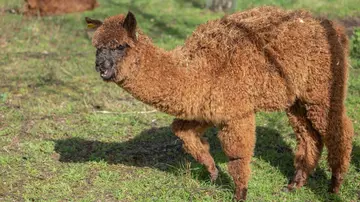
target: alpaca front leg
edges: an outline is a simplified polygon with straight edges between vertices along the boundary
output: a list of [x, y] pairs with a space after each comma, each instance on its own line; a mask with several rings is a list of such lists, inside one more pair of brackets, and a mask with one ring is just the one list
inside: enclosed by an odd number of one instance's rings
[[195, 121], [188, 121], [179, 119], [175, 119], [172, 124], [172, 129], [176, 136], [180, 138], [183, 142], [183, 146], [186, 152], [192, 155], [195, 160], [204, 165], [209, 173], [210, 173], [211, 181], [215, 181], [218, 176], [218, 171], [215, 165], [214, 160], [209, 151], [210, 146], [209, 145], [205, 138], [201, 137], [205, 131], [210, 125], [206, 123], [202, 123]]
[[246, 200], [247, 190], [249, 177], [251, 172], [250, 167], [251, 158], [252, 158], [255, 145], [255, 114], [252, 114], [247, 116], [247, 117], [237, 121], [233, 121], [224, 125], [222, 129], [219, 134], [219, 138], [223, 149], [229, 160], [228, 166], [228, 170], [234, 181], [235, 185], [235, 200]]

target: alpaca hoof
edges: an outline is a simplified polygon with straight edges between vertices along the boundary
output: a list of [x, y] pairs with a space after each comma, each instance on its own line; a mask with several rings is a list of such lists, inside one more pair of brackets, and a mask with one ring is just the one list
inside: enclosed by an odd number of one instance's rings
[[210, 172], [210, 178], [212, 183], [213, 183], [217, 180], [219, 172], [217, 168], [217, 165], [214, 170], [215, 171]]
[[343, 180], [342, 176], [340, 174], [338, 175], [332, 175], [331, 182], [331, 184], [328, 191], [331, 193], [333, 193], [337, 194], [339, 192], [341, 184]]
[[295, 190], [296, 190], [296, 183], [293, 182], [289, 184], [288, 185], [285, 189], [282, 189], [286, 192], [291, 192]]
[[328, 193], [329, 191], [329, 193], [338, 194], [339, 190], [339, 187], [331, 187], [333, 186], [329, 187]]
[[288, 191], [292, 191], [296, 189], [300, 188], [305, 185], [307, 177], [307, 176], [306, 172], [305, 172], [301, 170], [297, 170], [295, 176], [292, 181], [287, 187]]
[[301, 188], [303, 185], [303, 184], [299, 182], [293, 182], [295, 181], [291, 182], [292, 183], [288, 184], [287, 189], [288, 192], [291, 192], [296, 190], [297, 189]]
[[236, 189], [235, 196], [235, 201], [245, 201], [247, 196], [247, 188], [243, 188], [241, 189]]
[[283, 187], [281, 190], [281, 192], [283, 192], [287, 193], [291, 191], [293, 191], [287, 187], [290, 185]]

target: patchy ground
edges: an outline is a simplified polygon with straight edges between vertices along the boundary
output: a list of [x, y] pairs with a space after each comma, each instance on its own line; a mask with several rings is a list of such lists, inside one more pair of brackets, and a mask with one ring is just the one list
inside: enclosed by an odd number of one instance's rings
[[[203, 167], [193, 161], [181, 148], [181, 142], [170, 132], [169, 125], [173, 117], [168, 116], [140, 103], [118, 87], [103, 82], [94, 70], [95, 53], [87, 34], [84, 21], [85, 16], [100, 18], [133, 10], [137, 15], [140, 26], [144, 32], [150, 35], [159, 46], [169, 49], [181, 44], [197, 24], [216, 18], [222, 15], [205, 11], [200, 5], [187, 0], [153, 1], [102, 0], [99, 7], [93, 11], [53, 17], [39, 18], [25, 18], [20, 15], [4, 12], [0, 14], [0, 201], [231, 201], [233, 186], [226, 171], [226, 159], [216, 138], [216, 129], [210, 129], [206, 135], [212, 146], [212, 153], [221, 171], [219, 180], [214, 184], [210, 183], [208, 175]], [[320, 164], [305, 187], [293, 193], [287, 193], [282, 190], [293, 174], [293, 150], [295, 146], [295, 138], [283, 113], [262, 113], [257, 115], [257, 143], [252, 165], [253, 173], [249, 187], [249, 201], [360, 201], [360, 135], [355, 136], [351, 168], [343, 186], [340, 196], [331, 195], [326, 192], [330, 177], [326, 163], [326, 150]], [[321, 5], [312, 1], [278, 4], [288, 8], [297, 8], [301, 6], [312, 9], [316, 13], [327, 13], [331, 16], [339, 14], [339, 18], [344, 18], [345, 14], [355, 15], [359, 6], [359, 1], [346, 0], [339, 3], [320, 1]], [[356, 133], [360, 134], [360, 70], [352, 68], [350, 72], [348, 98], [346, 103], [348, 112], [354, 123]], [[0, 0], [0, 6], [3, 10], [20, 7], [22, 0]], [[238, 3], [241, 9], [270, 2], [266, 0], [260, 0], [255, 3]], [[350, 19], [349, 28], [355, 24]]]
[[356, 16], [354, 17], [348, 17], [340, 18], [335, 21], [337, 21], [343, 25], [346, 28], [347, 34], [350, 38], [353, 34], [354, 29], [356, 28], [360, 28], [360, 17]]

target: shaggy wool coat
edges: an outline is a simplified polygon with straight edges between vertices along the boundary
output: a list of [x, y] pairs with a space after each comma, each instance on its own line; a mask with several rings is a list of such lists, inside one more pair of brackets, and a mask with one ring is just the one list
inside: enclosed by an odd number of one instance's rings
[[344, 176], [349, 166], [353, 131], [352, 124], [346, 114], [344, 103], [346, 95], [348, 40], [341, 27], [326, 19], [317, 19], [305, 11], [287, 11], [273, 7], [263, 7], [228, 15], [221, 19], [210, 21], [199, 26], [186, 41], [184, 45], [168, 52], [156, 47], [146, 35], [135, 29], [136, 21], [133, 15], [121, 15], [110, 17], [97, 27], [92, 44], [98, 49], [113, 49], [124, 44], [128, 46], [125, 56], [118, 60], [114, 82], [140, 100], [176, 117], [172, 126], [174, 133], [183, 140], [185, 149], [210, 172], [211, 179], [215, 180], [218, 174], [214, 161], [209, 152], [209, 144], [201, 136], [208, 127], [215, 126], [219, 128], [219, 138], [223, 149], [229, 160], [228, 169], [235, 182], [235, 199], [245, 199], [250, 173], [250, 163], [255, 144], [255, 113], [259, 111], [286, 111], [297, 138], [297, 149], [295, 157], [295, 177], [289, 185], [289, 189], [298, 188], [305, 184], [307, 178], [317, 165], [324, 143], [329, 149], [328, 159], [332, 174], [331, 192], [338, 192]]
[[24, 13], [27, 15], [38, 15], [38, 14], [42, 16], [51, 15], [57, 15], [66, 13], [79, 12], [85, 11], [87, 10], [91, 10], [95, 8], [99, 5], [96, 0], [25, 0], [26, 4], [24, 6]]

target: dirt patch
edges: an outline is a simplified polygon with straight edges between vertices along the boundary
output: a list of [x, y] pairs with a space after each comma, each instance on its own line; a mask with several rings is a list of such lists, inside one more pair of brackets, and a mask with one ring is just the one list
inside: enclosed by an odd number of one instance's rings
[[336, 21], [343, 25], [346, 29], [346, 32], [349, 37], [351, 37], [353, 34], [353, 32], [356, 27], [360, 27], [360, 16], [355, 16], [353, 17], [348, 17], [336, 19], [334, 20]]
[[8, 43], [6, 39], [7, 38], [1, 37], [0, 38], [0, 48], [4, 48], [7, 47]]
[[13, 14], [21, 14], [21, 13], [20, 9], [16, 7], [14, 8], [10, 8], [0, 7], [0, 15], [4, 15], [8, 13]]

